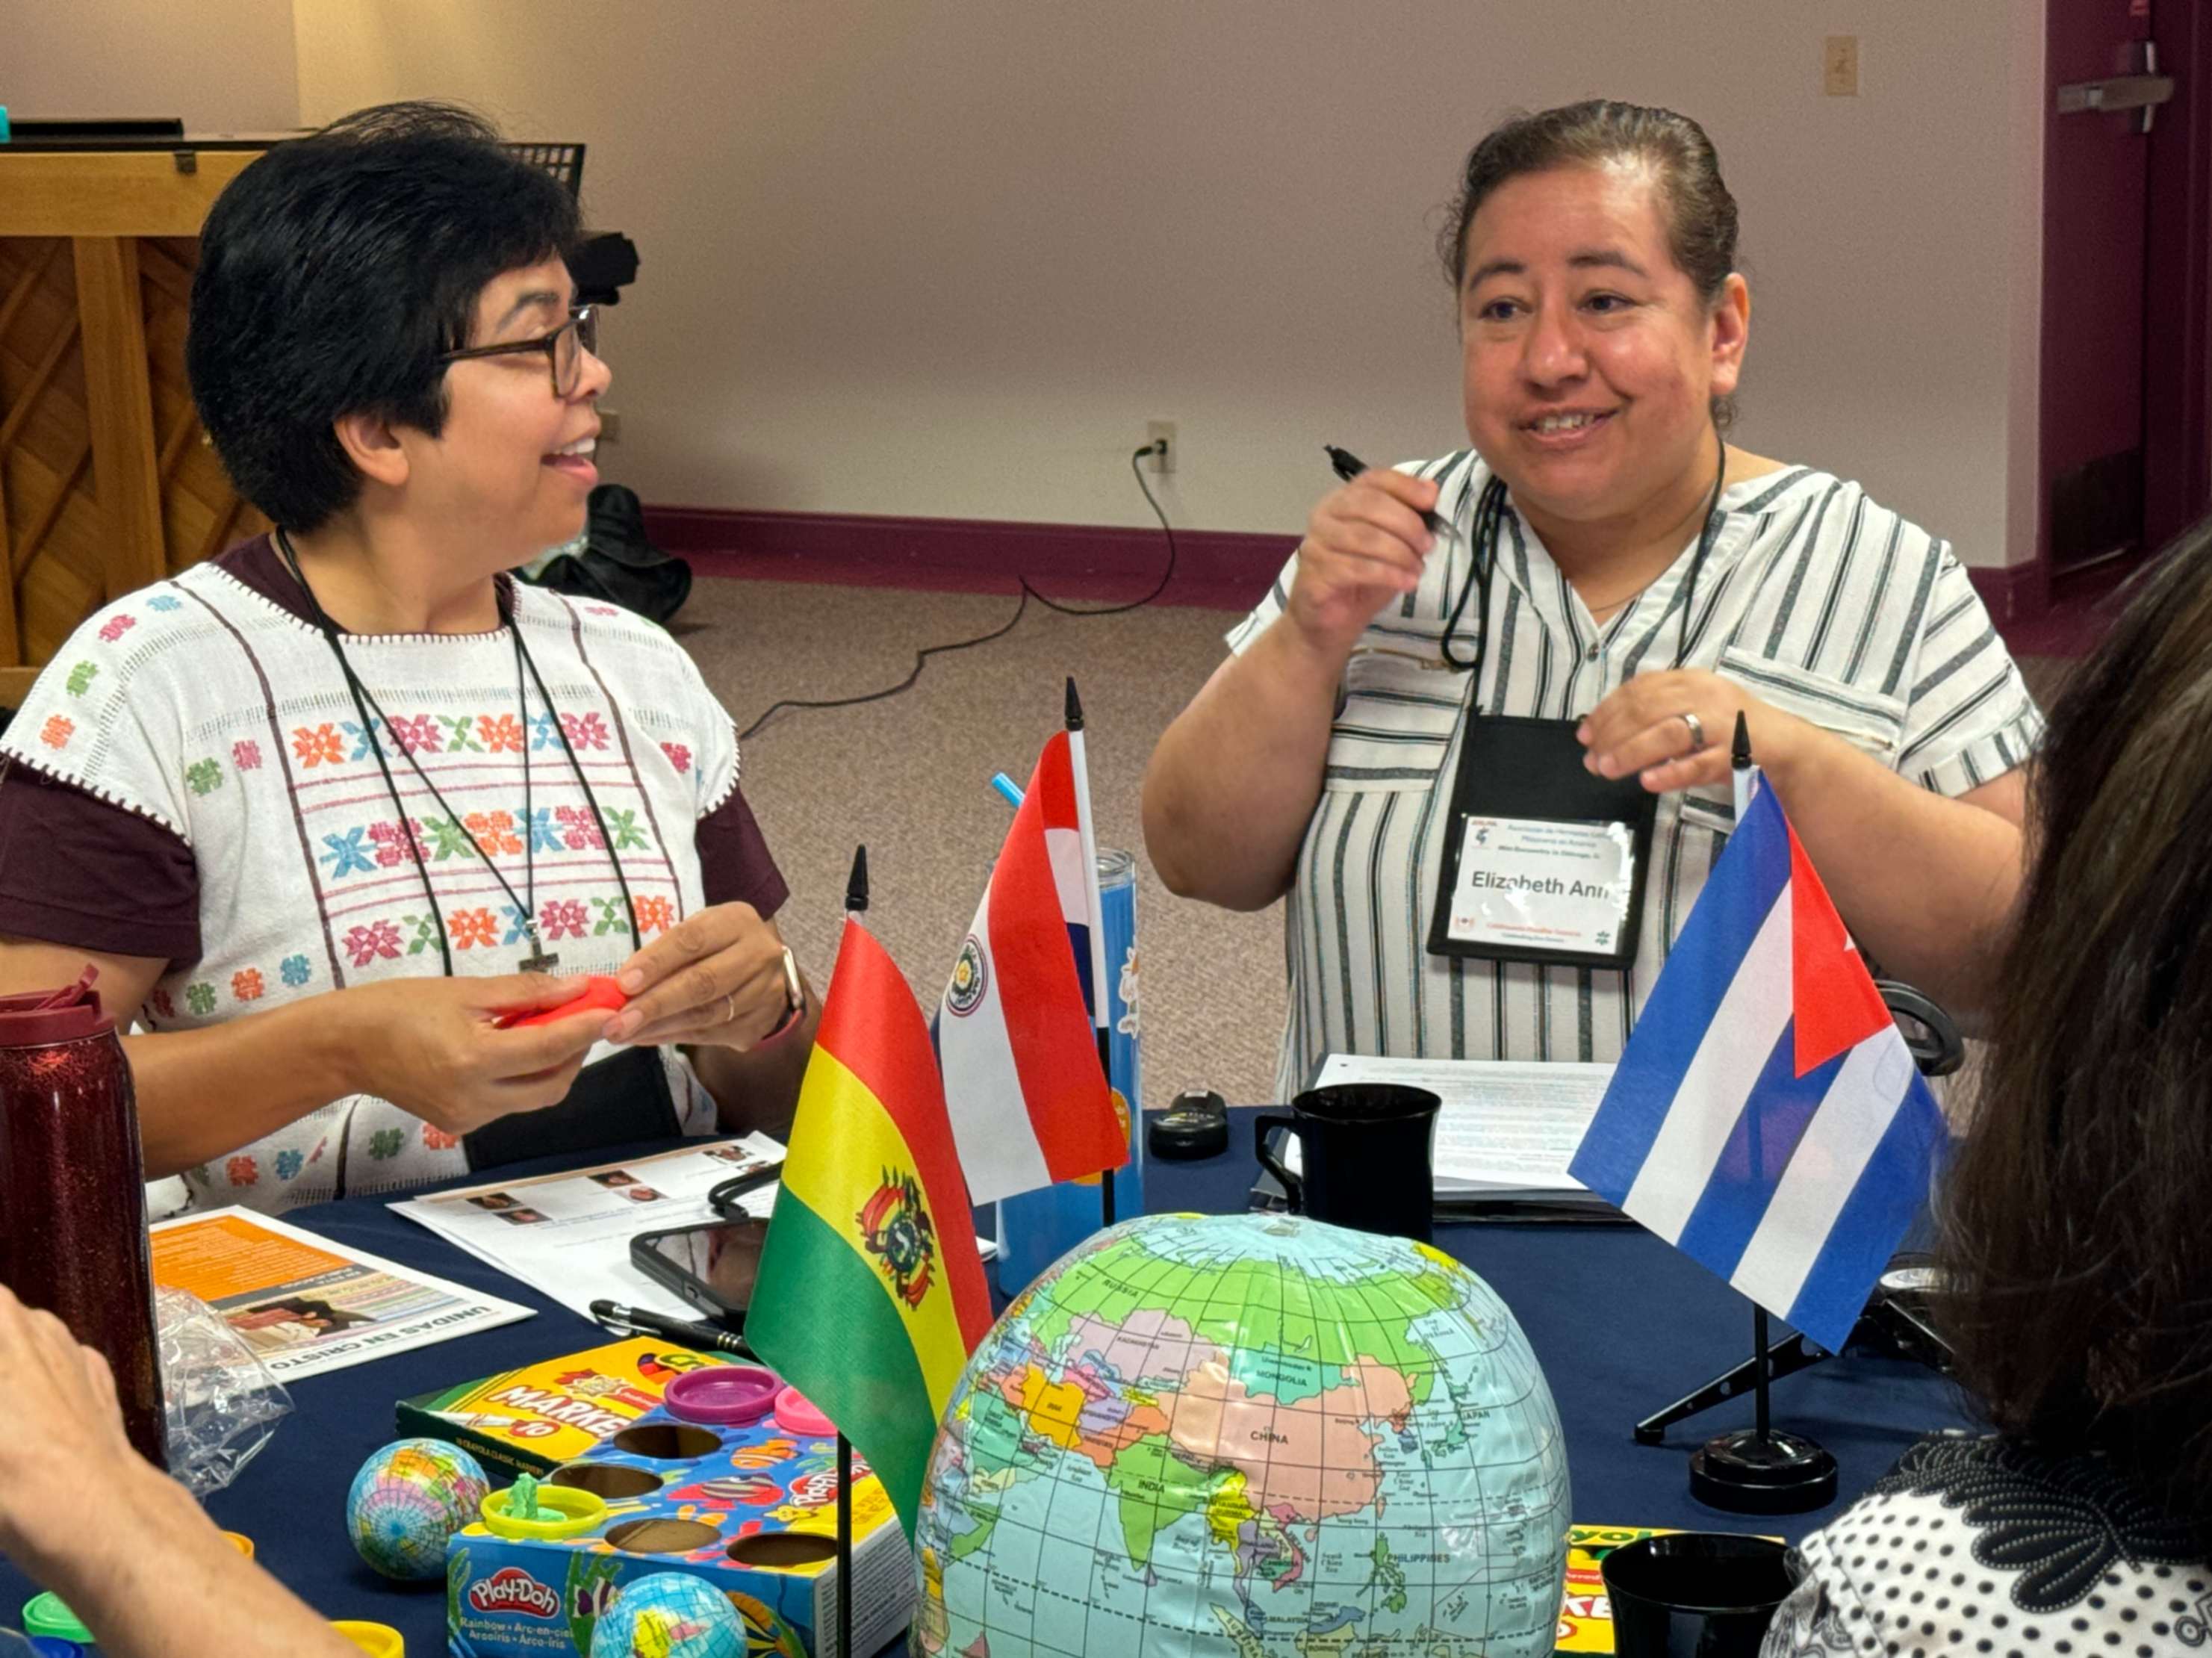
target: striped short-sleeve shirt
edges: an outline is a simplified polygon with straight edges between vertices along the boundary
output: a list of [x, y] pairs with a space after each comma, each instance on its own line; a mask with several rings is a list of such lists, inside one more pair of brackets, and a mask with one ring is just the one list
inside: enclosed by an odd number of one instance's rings
[[[1491, 593], [1480, 707], [1500, 714], [1578, 719], [1634, 674], [1681, 666], [1723, 673], [1770, 705], [1818, 725], [1933, 792], [1958, 796], [2021, 765], [2039, 743], [2043, 724], [2025, 683], [1949, 545], [1873, 501], [1857, 484], [1796, 466], [1730, 485], [1693, 595], [1686, 647], [1680, 629], [1692, 548], [1625, 608], [1600, 626], [1519, 513], [1505, 509]], [[1471, 574], [1473, 516], [1489, 471], [1471, 451], [1401, 469], [1435, 479], [1458, 534], [1439, 538], [1417, 590], [1376, 616], [1348, 661], [1330, 740], [1322, 795], [1301, 848], [1285, 910], [1289, 1005], [1277, 1082], [1285, 1098], [1328, 1052], [1420, 1057], [1609, 1060], [1616, 1057], [1734, 823], [1727, 784], [1660, 799], [1638, 957], [1622, 971], [1432, 957], [1425, 945], [1448, 826], [1449, 793], [1469, 702], [1469, 673], [1445, 665], [1438, 649], [1450, 610]], [[1296, 556], [1263, 600], [1227, 637], [1240, 653], [1284, 611]], [[1454, 649], [1469, 655], [1471, 604]]]

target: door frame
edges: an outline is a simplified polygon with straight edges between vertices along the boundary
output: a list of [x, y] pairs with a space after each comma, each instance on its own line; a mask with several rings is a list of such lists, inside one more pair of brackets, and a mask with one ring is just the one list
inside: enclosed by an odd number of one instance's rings
[[2144, 544], [2146, 554], [2159, 548], [2212, 507], [2212, 4], [2206, 0], [2155, 0], [2152, 20], [2162, 72], [2176, 77], [2176, 97], [2160, 111], [2149, 138], [2148, 221], [2146, 253], [2144, 430]]

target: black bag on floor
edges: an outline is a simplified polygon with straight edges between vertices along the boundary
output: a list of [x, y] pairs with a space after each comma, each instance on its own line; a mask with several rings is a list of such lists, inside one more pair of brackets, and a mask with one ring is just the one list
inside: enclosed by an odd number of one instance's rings
[[621, 484], [602, 483], [592, 489], [589, 500], [588, 544], [580, 554], [564, 554], [551, 560], [530, 580], [551, 591], [617, 604], [664, 624], [676, 616], [690, 593], [693, 577], [688, 563], [653, 546], [647, 537], [641, 506], [635, 492]]

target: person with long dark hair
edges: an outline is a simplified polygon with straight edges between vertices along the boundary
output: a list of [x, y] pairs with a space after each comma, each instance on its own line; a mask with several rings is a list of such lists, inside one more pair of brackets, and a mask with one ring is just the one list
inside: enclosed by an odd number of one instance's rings
[[1989, 1056], [1972, 1091], [1966, 1132], [1939, 1192], [1939, 1321], [1956, 1355], [1956, 1376], [1994, 1431], [1926, 1440], [1847, 1513], [1802, 1546], [1810, 1574], [1769, 1631], [1769, 1655], [1847, 1652], [2153, 1655], [2212, 1648], [2212, 523], [2168, 551], [2056, 703], [2029, 786], [2029, 871], [1999, 972]]

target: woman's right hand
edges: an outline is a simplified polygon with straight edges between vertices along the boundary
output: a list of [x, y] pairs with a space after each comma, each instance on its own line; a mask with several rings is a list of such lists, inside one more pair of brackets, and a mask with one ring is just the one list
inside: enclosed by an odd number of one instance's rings
[[1319, 653], [1346, 657], [1375, 616], [1392, 600], [1415, 590], [1434, 540], [1421, 515], [1433, 508], [1440, 493], [1435, 482], [1389, 470], [1370, 470], [1321, 500], [1311, 513], [1286, 608], [1291, 619]]
[[520, 974], [503, 976], [394, 980], [344, 989], [333, 998], [356, 1091], [372, 1093], [459, 1137], [507, 1114], [555, 1105], [565, 1096], [590, 1048], [604, 1035], [614, 1016], [599, 1009], [529, 1028], [498, 1029], [501, 1017], [560, 1006], [584, 993], [586, 977]]

